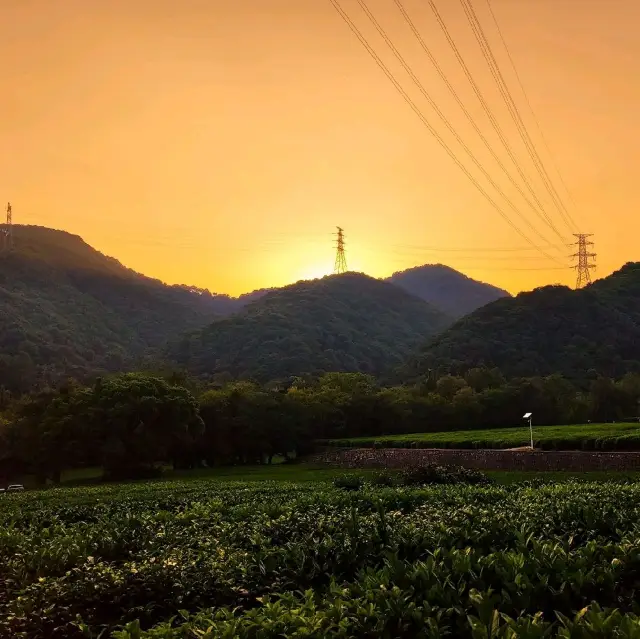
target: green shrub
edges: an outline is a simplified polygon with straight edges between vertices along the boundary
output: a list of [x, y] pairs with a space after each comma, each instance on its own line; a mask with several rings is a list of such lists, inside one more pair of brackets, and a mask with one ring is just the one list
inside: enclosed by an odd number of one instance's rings
[[376, 486], [385, 486], [390, 487], [395, 485], [396, 481], [394, 475], [388, 472], [382, 471], [383, 472], [378, 472], [373, 475], [370, 480], [371, 483]]
[[[143, 639], [319, 637], [330, 639], [369, 637], [545, 638], [610, 639], [640, 636], [637, 588], [640, 553], [640, 484], [580, 480], [476, 487], [463, 484], [420, 488], [375, 488], [347, 494], [324, 482], [244, 482], [193, 479], [25, 492], [0, 497], [0, 638], [17, 639], [92, 638]], [[448, 476], [476, 474], [462, 469], [448, 468]]]
[[446, 466], [434, 464], [426, 464], [422, 466], [409, 468], [401, 473], [401, 483], [405, 486], [411, 486], [431, 484], [453, 484], [464, 483], [478, 485], [485, 485], [490, 483], [489, 479], [485, 474], [478, 471], [458, 466]]
[[363, 477], [356, 475], [344, 475], [333, 478], [333, 485], [337, 488], [353, 491], [358, 490], [363, 486], [364, 482]]

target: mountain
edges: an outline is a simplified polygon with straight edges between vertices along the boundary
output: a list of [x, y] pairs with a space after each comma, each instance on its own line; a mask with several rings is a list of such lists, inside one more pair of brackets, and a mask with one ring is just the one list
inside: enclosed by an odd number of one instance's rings
[[55, 381], [64, 376], [77, 376], [122, 369], [138, 357], [162, 345], [172, 337], [207, 324], [219, 314], [226, 314], [241, 307], [242, 303], [227, 296], [220, 296], [192, 287], [166, 285], [159, 281], [141, 275], [93, 249], [78, 236], [42, 227], [13, 225], [14, 248], [0, 254], [0, 384], [20, 391], [34, 384]]
[[310, 281], [303, 281], [268, 293], [246, 306], [244, 310], [232, 317], [218, 320], [201, 330], [194, 332], [173, 346], [171, 353], [174, 359], [192, 373], [211, 375], [225, 373], [238, 377], [267, 381], [328, 371], [366, 372], [376, 375], [395, 366], [409, 355], [424, 339], [447, 326], [452, 321], [445, 314], [392, 284], [353, 272]]
[[424, 300], [452, 317], [457, 318], [464, 316], [485, 305], [498, 299], [511, 296], [508, 292], [493, 286], [473, 279], [447, 266], [438, 264], [415, 267], [404, 271], [394, 273], [387, 281], [402, 288], [411, 294]]
[[616, 377], [632, 371], [640, 371], [640, 263], [629, 263], [615, 273], [583, 289], [573, 290], [563, 286], [548, 286], [510, 298], [500, 299], [471, 313], [434, 338], [418, 356], [411, 360], [404, 373], [408, 379], [424, 375], [431, 369], [440, 375], [445, 372], [460, 373], [477, 366], [497, 367], [507, 376], [532, 376], [559, 373], [576, 380], [584, 380], [599, 374]]

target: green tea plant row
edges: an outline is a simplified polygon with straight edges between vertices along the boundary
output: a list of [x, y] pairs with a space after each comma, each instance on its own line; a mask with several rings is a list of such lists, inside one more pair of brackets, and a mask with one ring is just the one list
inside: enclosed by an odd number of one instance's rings
[[524, 484], [515, 487], [448, 485], [419, 488], [366, 486], [349, 492], [327, 484], [252, 484], [195, 481], [61, 490], [5, 496], [0, 503], [0, 637], [39, 639], [49, 637], [186, 638], [213, 637], [533, 637], [554, 636], [589, 637], [640, 636], [640, 606], [635, 599], [640, 580], [640, 484], [571, 482], [536, 486]]
[[[418, 448], [459, 448], [466, 449], [493, 448], [498, 449], [529, 445], [530, 437], [529, 428], [524, 426], [516, 428], [450, 431], [369, 437], [337, 439], [323, 441], [325, 445], [341, 447]], [[545, 450], [566, 450], [625, 451], [640, 450], [640, 425], [636, 423], [620, 423], [618, 424], [599, 424], [535, 427], [533, 433], [535, 447]]]

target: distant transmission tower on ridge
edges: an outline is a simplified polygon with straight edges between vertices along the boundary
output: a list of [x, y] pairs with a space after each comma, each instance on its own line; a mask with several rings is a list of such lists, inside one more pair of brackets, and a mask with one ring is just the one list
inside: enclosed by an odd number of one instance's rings
[[338, 230], [337, 235], [337, 242], [336, 247], [337, 249], [334, 270], [334, 274], [342, 274], [347, 272], [347, 265], [345, 251], [344, 233], [342, 227], [337, 227]]
[[12, 208], [10, 203], [8, 202], [6, 212], [6, 223], [4, 224], [4, 228], [2, 228], [2, 246], [3, 250], [8, 250], [13, 246], [12, 217]]
[[597, 268], [594, 261], [597, 253], [589, 252], [589, 247], [595, 244], [587, 239], [592, 236], [592, 234], [574, 234], [578, 241], [573, 245], [578, 247], [578, 252], [570, 256], [579, 261], [574, 267], [577, 271], [577, 277], [576, 290], [592, 283], [590, 270]]

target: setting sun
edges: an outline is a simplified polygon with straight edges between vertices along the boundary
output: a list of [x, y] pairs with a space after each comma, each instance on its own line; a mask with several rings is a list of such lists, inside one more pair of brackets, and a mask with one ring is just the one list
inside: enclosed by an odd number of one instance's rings
[[316, 263], [302, 268], [300, 274], [299, 279], [304, 280], [310, 280], [319, 279], [333, 273], [333, 269], [326, 259], [324, 263]]

